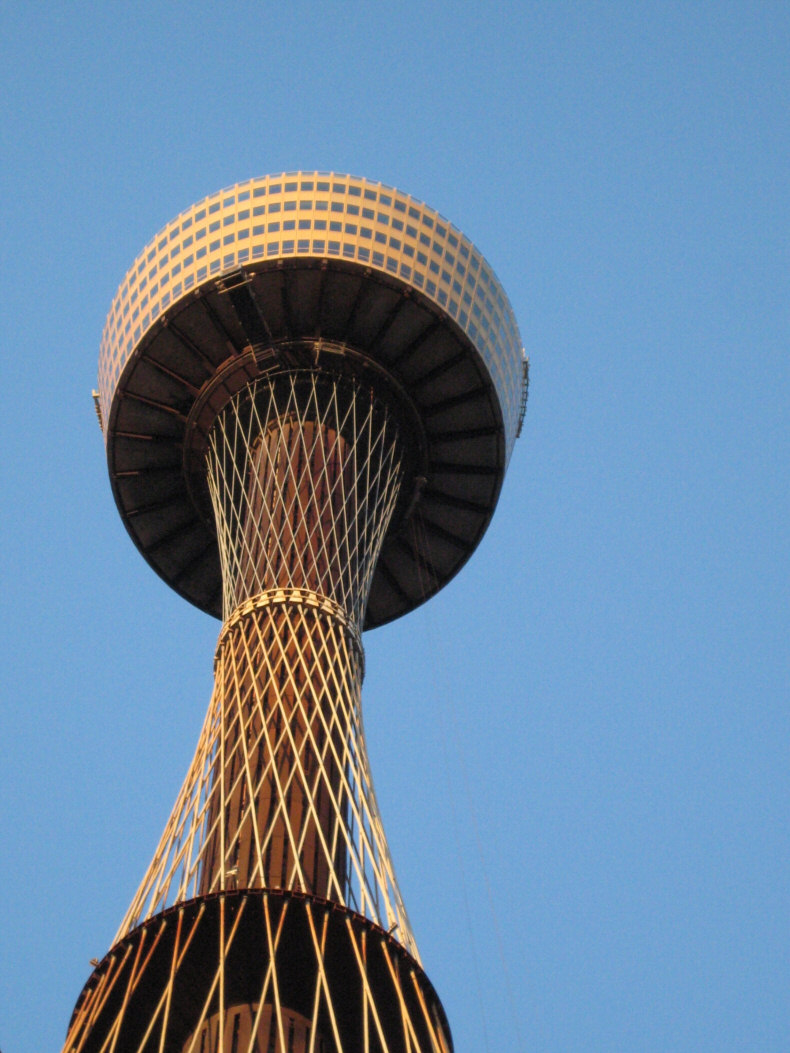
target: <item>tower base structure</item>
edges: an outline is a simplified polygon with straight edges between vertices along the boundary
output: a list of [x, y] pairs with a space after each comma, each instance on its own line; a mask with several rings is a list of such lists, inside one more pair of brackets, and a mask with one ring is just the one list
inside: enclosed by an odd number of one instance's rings
[[70, 1030], [71, 1047], [89, 1053], [112, 1049], [148, 1053], [167, 1050], [176, 1053], [329, 1053], [336, 1050], [376, 1053], [448, 1052], [452, 1049], [445, 1013], [423, 969], [390, 934], [360, 915], [329, 901], [291, 892], [246, 890], [216, 894], [181, 903], [154, 917], [122, 939], [96, 968], [77, 1002]]

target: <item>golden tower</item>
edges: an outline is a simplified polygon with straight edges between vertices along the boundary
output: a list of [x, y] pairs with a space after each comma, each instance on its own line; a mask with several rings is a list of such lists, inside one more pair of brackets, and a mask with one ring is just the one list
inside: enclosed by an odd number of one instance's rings
[[223, 620], [216, 652], [214, 690], [196, 752], [159, 845], [109, 951], [88, 980], [74, 1010], [64, 1051], [93, 1053], [449, 1053], [453, 1045], [442, 1005], [422, 968], [382, 828], [365, 749], [360, 704], [364, 664], [361, 632], [407, 612], [437, 591], [468, 559], [491, 518], [526, 404], [526, 364], [511, 307], [489, 265], [459, 231], [426, 205], [381, 184], [331, 173], [299, 172], [242, 182], [191, 207], [166, 227], [137, 258], [112, 304], [101, 346], [97, 400], [115, 499], [129, 533], [149, 563], [182, 596]]

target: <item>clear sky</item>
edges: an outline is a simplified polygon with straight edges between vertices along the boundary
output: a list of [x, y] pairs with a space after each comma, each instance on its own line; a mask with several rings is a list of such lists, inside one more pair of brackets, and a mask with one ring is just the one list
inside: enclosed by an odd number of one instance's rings
[[529, 409], [493, 523], [474, 558], [438, 598], [400, 622], [368, 634], [364, 708], [374, 779], [401, 886], [427, 971], [446, 1007], [458, 1051], [785, 1051], [790, 1049], [790, 708], [788, 704], [788, 436], [790, 301], [790, 7], [778, 3], [310, 3], [5, 2], [2, 11], [2, 280], [0, 398], [3, 706], [0, 710], [0, 1048], [6, 1053], [58, 1050], [92, 957], [102, 957], [148, 864], [187, 767], [208, 701], [218, 623], [191, 608], [155, 577], [130, 542], [114, 508], [91, 397], [103, 320], [119, 282], [146, 241], [180, 210], [215, 189], [264, 172], [316, 168], [363, 174], [427, 200], [478, 243], [509, 293], [533, 367]]

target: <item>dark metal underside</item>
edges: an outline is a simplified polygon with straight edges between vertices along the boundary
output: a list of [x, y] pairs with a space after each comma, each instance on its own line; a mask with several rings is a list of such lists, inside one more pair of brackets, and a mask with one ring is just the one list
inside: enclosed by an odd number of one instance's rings
[[148, 562], [176, 591], [204, 610], [221, 618], [221, 575], [213, 523], [191, 498], [183, 465], [187, 422], [196, 400], [216, 383], [215, 374], [224, 368], [237, 382], [244, 363], [266, 351], [282, 370], [305, 365], [290, 358], [296, 342], [345, 344], [382, 366], [405, 392], [422, 421], [426, 443], [422, 464], [412, 472], [425, 478], [408, 483], [411, 507], [403, 509], [384, 543], [371, 590], [365, 628], [382, 624], [412, 609], [439, 590], [465, 563], [483, 535], [496, 505], [505, 469], [505, 442], [501, 410], [486, 368], [467, 336], [440, 308], [403, 282], [353, 263], [301, 258], [256, 266], [186, 293], [141, 340], [116, 389], [108, 423], [107, 454], [114, 495], [128, 531]]
[[[70, 1030], [88, 1010], [80, 1031], [82, 1053], [99, 1053], [114, 1028], [116, 1053], [159, 1049], [161, 1021], [144, 1037], [170, 982], [173, 986], [164, 1051], [180, 1051], [196, 1029], [209, 999], [208, 1017], [218, 1011], [220, 1000], [216, 980], [218, 947], [224, 946], [223, 995], [225, 1007], [258, 1003], [264, 978], [271, 965], [275, 972], [279, 1000], [283, 1006], [310, 1020], [314, 1010], [314, 993], [321, 985], [312, 930], [320, 935], [326, 922], [322, 959], [327, 981], [317, 1031], [331, 1036], [333, 1028], [325, 1002], [331, 1001], [343, 1050], [362, 1049], [365, 983], [372, 996], [390, 1053], [409, 1053], [415, 1049], [404, 1033], [403, 1012], [411, 1019], [421, 1050], [435, 1049], [426, 1025], [426, 1011], [433, 1027], [440, 1027], [452, 1053], [450, 1031], [442, 1004], [423, 969], [393, 937], [368, 919], [337, 904], [303, 894], [283, 891], [248, 890], [213, 894], [177, 904], [147, 921], [114, 946], [97, 966], [84, 987], [72, 1015]], [[362, 981], [354, 945], [366, 944], [365, 976]], [[374, 1027], [368, 1020], [370, 1051], [383, 1053]], [[273, 962], [268, 948], [267, 929], [278, 937]], [[274, 996], [270, 982], [267, 1001]]]

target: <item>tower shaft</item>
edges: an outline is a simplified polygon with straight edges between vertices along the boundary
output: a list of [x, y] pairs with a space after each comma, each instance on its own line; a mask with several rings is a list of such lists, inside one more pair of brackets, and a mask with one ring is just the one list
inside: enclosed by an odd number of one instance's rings
[[[439, 1004], [422, 972], [379, 818], [365, 749], [360, 706], [363, 660], [359, 629], [381, 541], [396, 507], [403, 477], [400, 431], [385, 402], [351, 377], [296, 370], [254, 380], [230, 398], [218, 413], [207, 439], [206, 476], [220, 545], [225, 620], [216, 651], [214, 692], [192, 765], [155, 856], [92, 990], [88, 988], [75, 1014], [67, 1050], [173, 1050], [177, 1053], [310, 1053], [320, 1051], [448, 1049]], [[189, 981], [200, 994], [189, 1012], [172, 1015], [173, 994]], [[188, 963], [217, 938], [208, 966]], [[123, 986], [127, 992], [116, 1007], [111, 994]], [[398, 1026], [381, 1023], [397, 1007]], [[150, 980], [152, 972], [168, 978], [163, 986]]]

